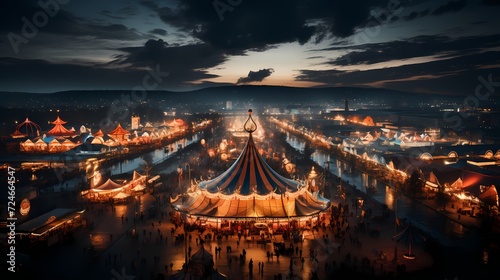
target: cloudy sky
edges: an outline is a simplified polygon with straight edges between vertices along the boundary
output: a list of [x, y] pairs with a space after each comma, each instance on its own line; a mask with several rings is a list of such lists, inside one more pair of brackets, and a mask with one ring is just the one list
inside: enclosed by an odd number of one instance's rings
[[50, 92], [77, 89], [131, 89], [146, 82], [148, 89], [187, 90], [210, 86], [235, 84], [276, 85], [304, 87], [339, 86], [376, 87], [416, 92], [471, 95], [479, 83], [478, 76], [495, 81], [500, 80], [500, 1], [496, 0], [276, 0], [40, 0], [2, 0], [0, 11], [0, 91]]

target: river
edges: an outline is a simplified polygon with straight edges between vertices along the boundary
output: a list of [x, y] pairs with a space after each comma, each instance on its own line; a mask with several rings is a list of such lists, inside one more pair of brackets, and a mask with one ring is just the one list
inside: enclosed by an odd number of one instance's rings
[[[200, 134], [194, 134], [191, 139], [184, 138], [168, 145], [169, 151], [165, 151], [164, 147], [156, 149], [143, 155], [130, 159], [125, 159], [115, 164], [100, 170], [102, 174], [118, 175], [132, 172], [135, 170], [144, 170], [143, 165], [145, 164], [142, 158], [146, 156], [152, 159], [153, 166], [159, 164], [172, 157], [177, 156], [177, 152], [190, 145], [199, 141], [200, 141]], [[55, 192], [76, 189], [80, 183], [85, 183], [86, 179], [84, 176], [79, 178], [75, 178], [49, 186], [46, 190]]]
[[[179, 150], [199, 141], [201, 137], [197, 134], [194, 134], [191, 139], [184, 138], [179, 140], [174, 143], [169, 144], [170, 150], [169, 152], [165, 152], [164, 148], [156, 149], [153, 151], [146, 154], [152, 159], [153, 165], [159, 164], [172, 157], [176, 155]], [[143, 156], [140, 156], [133, 159], [125, 160], [109, 167], [106, 171], [109, 171], [111, 175], [115, 175], [127, 173], [140, 169], [140, 167], [144, 165]]]

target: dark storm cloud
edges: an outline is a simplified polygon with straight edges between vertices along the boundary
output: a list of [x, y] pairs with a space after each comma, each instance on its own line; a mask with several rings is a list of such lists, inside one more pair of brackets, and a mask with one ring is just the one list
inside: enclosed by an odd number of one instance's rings
[[123, 7], [122, 7], [117, 10], [112, 10], [114, 11], [108, 10], [103, 10], [99, 13], [101, 14], [115, 19], [126, 19], [129, 17], [135, 16], [139, 14], [139, 12], [136, 6], [128, 5]]
[[419, 13], [419, 17], [423, 17], [426, 16], [430, 14], [430, 10], [429, 9], [425, 9], [427, 10], [424, 10]]
[[418, 18], [421, 18], [426, 16], [431, 15], [439, 16], [447, 13], [460, 11], [461, 10], [466, 7], [467, 3], [465, 0], [458, 0], [456, 1], [450, 1], [445, 4], [438, 7], [431, 12], [431, 10], [427, 9], [419, 11], [413, 11], [406, 15], [402, 17], [403, 20], [408, 21], [414, 20]]
[[[161, 20], [169, 24], [179, 28], [184, 31], [192, 32], [201, 21], [203, 21], [201, 13], [196, 16], [190, 15], [191, 7], [189, 2], [179, 3], [179, 7], [177, 9], [173, 9], [169, 7], [161, 7], [154, 1], [144, 0], [146, 1], [140, 1], [140, 4], [148, 8], [159, 16]], [[212, 2], [206, 1], [199, 1], [208, 9], [205, 11], [208, 15], [213, 11]], [[192, 3], [196, 5], [200, 3]]]
[[[8, 58], [0, 58], [0, 83], [3, 91], [51, 92], [76, 89], [88, 90], [93, 89], [98, 90], [115, 89], [132, 90], [134, 87], [143, 85], [145, 76], [150, 75], [151, 71], [159, 73], [169, 73], [161, 76], [162, 80], [155, 89], [159, 89], [180, 90], [184, 86], [188, 85], [194, 87], [188, 81], [215, 77], [215, 75], [208, 74], [204, 71], [193, 71], [189, 69], [179, 69], [176, 71], [171, 71], [162, 65], [158, 64], [148, 68], [137, 69], [135, 68], [113, 69], [99, 65], [78, 65], [58, 63], [53, 63], [43, 60]], [[152, 85], [155, 81], [151, 79], [147, 82]], [[21, 90], [19, 85], [24, 85]]]
[[167, 31], [163, 29], [157, 28], [156, 29], [150, 30], [149, 33], [152, 34], [158, 35], [165, 36], [167, 35]]
[[[373, 44], [368, 44], [359, 46], [347, 54], [330, 61], [329, 64], [341, 66], [352, 65], [372, 64], [386, 61], [406, 59], [410, 58], [435, 55], [446, 56], [451, 56], [462, 55], [473, 52], [476, 52], [489, 47], [496, 47], [500, 39], [500, 34], [480, 37], [478, 36], [466, 37], [455, 39], [440, 35], [434, 36], [420, 36], [407, 39], [403, 41], [395, 41]], [[328, 50], [339, 50], [344, 49], [341, 47], [335, 47]], [[343, 48], [348, 50], [348, 47]]]
[[237, 82], [237, 84], [240, 84], [254, 82], [260, 82], [264, 80], [265, 78], [270, 76], [274, 71], [274, 69], [270, 68], [266, 68], [268, 69], [261, 69], [257, 71], [249, 71], [247, 77], [240, 77]]
[[456, 12], [462, 10], [467, 4], [465, 0], [459, 0], [457, 1], [450, 1], [444, 5], [441, 6], [435, 9], [431, 14], [432, 15], [440, 15], [451, 12]]
[[238, 5], [224, 11], [214, 6], [215, 1], [208, 1], [186, 0], [176, 10], [156, 7], [151, 1], [144, 4], [156, 10], [163, 21], [190, 32], [197, 38], [218, 48], [231, 53], [239, 53], [247, 49], [264, 50], [273, 44], [297, 41], [301, 43], [307, 42], [314, 33], [314, 27], [306, 25], [306, 19], [299, 13], [300, 1], [296, 0], [288, 1], [243, 1]]
[[412, 20], [417, 18], [419, 14], [418, 12], [414, 11], [412, 12], [408, 15], [403, 18], [406, 20]]
[[476, 78], [480, 75], [485, 77], [491, 74], [496, 81], [500, 75], [500, 70], [497, 66], [500, 62], [500, 52], [496, 51], [491, 51], [487, 52], [473, 53], [467, 55], [448, 59], [417, 64], [405, 65], [397, 67], [383, 68], [363, 71], [319, 70], [301, 70], [296, 79], [300, 81], [306, 81], [319, 82], [331, 86], [365, 86], [369, 84], [374, 84], [385, 81], [381, 87], [412, 92], [420, 92], [452, 94], [473, 94], [476, 86], [478, 82]]
[[430, 9], [426, 9], [421, 11], [413, 11], [409, 14], [405, 16], [401, 17], [406, 21], [410, 21], [415, 19], [424, 17], [429, 15], [440, 16], [444, 14], [453, 12], [457, 12], [461, 10], [467, 6], [467, 2], [464, 0], [459, 0], [455, 1], [450, 1], [445, 4], [438, 7], [431, 12], [431, 10]]
[[[35, 15], [38, 15], [37, 20], [46, 23], [36, 28], [35, 37], [38, 32], [44, 33], [74, 37], [84, 37], [104, 39], [115, 39], [130, 40], [145, 39], [149, 37], [139, 33], [134, 29], [121, 24], [100, 24], [75, 15], [64, 10], [64, 5], [59, 5], [56, 10], [54, 6], [44, 7], [40, 6], [37, 1], [10, 1], [8, 0], [3, 2], [0, 11], [0, 33], [6, 37], [10, 34], [14, 34], [31, 39], [32, 36], [26, 36], [23, 30], [26, 25], [26, 21], [33, 25], [35, 21]], [[109, 16], [111, 12], [102, 10], [101, 14]], [[64, 40], [69, 40], [69, 37], [61, 38], [61, 43], [64, 44]], [[120, 17], [120, 14], [112, 14], [115, 18]], [[42, 15], [45, 15], [46, 20]]]
[[344, 38], [354, 34], [357, 27], [363, 27], [372, 17], [370, 11], [375, 8], [379, 7], [384, 8], [390, 2], [397, 2], [395, 1], [367, 1], [361, 0], [341, 1], [319, 0], [317, 1], [310, 1], [310, 17], [324, 20], [328, 25], [333, 36]]
[[45, 60], [6, 58], [0, 58], [0, 83], [3, 85], [1, 90], [18, 90], [20, 84], [25, 84], [23, 91], [42, 92], [50, 92], [65, 89], [116, 89], [116, 85], [121, 85], [124, 89], [131, 88], [136, 85], [140, 85], [142, 77], [146, 74], [146, 71], [132, 70], [123, 71], [119, 72], [113, 69], [107, 69], [98, 67], [66, 64], [51, 63]]
[[404, 20], [409, 21], [419, 18], [425, 17], [426, 16], [430, 14], [430, 10], [428, 9], [418, 12], [416, 11], [413, 11], [409, 14], [408, 15], [403, 17]]
[[44, 32], [78, 37], [79, 36], [88, 36], [103, 39], [112, 39], [135, 40], [148, 38], [147, 36], [140, 34], [133, 28], [129, 28], [122, 24], [99, 25], [82, 19], [76, 18], [66, 12], [62, 11], [60, 16], [54, 17], [48, 26], [42, 30]]
[[110, 18], [114, 19], [118, 19], [122, 20], [126, 18], [125, 17], [119, 16], [117, 16], [112, 12], [108, 10], [104, 10], [99, 13]]
[[370, 12], [372, 8], [380, 7], [386, 9], [389, 3], [400, 3], [396, 1], [384, 1], [380, 0], [372, 1], [357, 0], [347, 1], [314, 0], [310, 1], [291, 0], [269, 1], [262, 0], [246, 1], [208, 1], [186, 0], [179, 3], [178, 8], [160, 7], [155, 1], [142, 1], [141, 4], [158, 13], [159, 17], [165, 22], [189, 32], [199, 39], [229, 53], [240, 53], [246, 50], [252, 50], [263, 51], [275, 44], [291, 42], [307, 43], [314, 35], [316, 44], [331, 36], [343, 38], [352, 35], [358, 27], [363, 27], [371, 16]]
[[109, 66], [118, 66], [129, 65], [136, 68], [140, 68], [148, 66], [153, 68], [159, 65], [161, 69], [170, 73], [169, 79], [174, 79], [181, 83], [198, 80], [217, 77], [217, 75], [208, 74], [205, 69], [213, 67], [223, 63], [226, 59], [226, 55], [222, 52], [207, 44], [176, 46], [170, 46], [162, 40], [148, 40], [143, 47], [134, 47], [122, 48], [118, 50], [126, 54], [117, 56], [115, 60], [109, 63]]

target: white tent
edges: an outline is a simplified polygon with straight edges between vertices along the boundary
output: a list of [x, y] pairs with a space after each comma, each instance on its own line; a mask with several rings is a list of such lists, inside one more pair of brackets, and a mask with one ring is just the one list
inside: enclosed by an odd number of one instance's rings
[[21, 142], [20, 147], [21, 147], [21, 151], [27, 151], [25, 152], [32, 151], [34, 149], [35, 145], [30, 139], [28, 139], [24, 142]]
[[42, 139], [38, 139], [35, 143], [36, 149], [38, 151], [46, 151], [48, 147], [47, 143], [45, 143]]

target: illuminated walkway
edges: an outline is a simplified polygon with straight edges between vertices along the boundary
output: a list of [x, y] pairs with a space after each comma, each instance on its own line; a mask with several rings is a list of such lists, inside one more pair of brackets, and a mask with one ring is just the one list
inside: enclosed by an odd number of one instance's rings
[[[77, 241], [73, 244], [51, 248], [45, 257], [35, 262], [35, 267], [39, 268], [38, 276], [51, 277], [51, 279], [66, 279], [70, 276], [74, 279], [112, 279], [124, 267], [127, 275], [132, 275], [139, 279], [157, 279], [158, 274], [166, 275], [181, 269], [184, 262], [185, 252], [183, 243], [176, 243], [170, 232], [175, 227], [169, 222], [169, 216], [166, 214], [159, 225], [161, 215], [153, 219], [145, 218], [143, 224], [138, 217], [137, 230], [139, 238], [134, 241], [126, 231], [132, 230], [134, 205], [117, 205], [113, 213], [108, 205], [106, 210], [91, 209], [84, 215], [95, 224], [95, 229], [81, 228], [76, 235]], [[311, 279], [311, 270], [316, 266], [310, 255], [311, 248], [318, 262], [317, 269], [319, 279], [326, 279], [328, 273], [339, 271], [343, 261], [346, 269], [355, 269], [361, 272], [361, 262], [364, 257], [370, 259], [373, 269], [367, 267], [363, 270], [367, 274], [379, 276], [384, 272], [394, 271], [393, 257], [394, 243], [391, 239], [394, 232], [394, 226], [391, 222], [380, 225], [381, 235], [377, 237], [371, 237], [367, 234], [354, 234], [361, 245], [351, 243], [348, 237], [343, 241], [332, 239], [332, 232], [318, 232], [304, 231], [305, 241], [292, 245], [300, 250], [304, 259], [304, 268], [295, 252], [292, 256], [293, 271], [303, 279]], [[253, 263], [253, 279], [273, 279], [275, 274], [288, 275], [290, 266], [290, 256], [280, 256], [279, 263], [275, 256], [272, 261], [267, 260], [266, 251], [273, 251], [272, 245], [268, 243], [264, 246], [256, 243], [241, 243], [237, 246], [237, 235], [219, 243], [213, 241], [205, 243], [205, 248], [213, 254], [215, 267], [230, 279], [249, 279], [248, 262], [252, 257]], [[417, 256], [417, 260], [409, 261], [399, 257], [400, 263], [405, 263], [407, 272], [418, 270], [432, 265], [432, 259], [417, 246], [412, 249]], [[144, 214], [153, 201], [153, 197], [145, 194], [141, 200], [140, 208]], [[197, 231], [191, 233], [192, 239], [188, 244], [192, 249], [192, 253], [196, 252], [201, 245], [196, 245]], [[93, 242], [98, 255], [93, 257], [82, 248], [89, 246]], [[239, 255], [244, 248], [247, 253], [244, 265], [239, 260]], [[264, 273], [259, 275], [258, 262], [264, 262]], [[348, 219], [352, 233], [355, 217], [351, 216]], [[401, 244], [397, 247], [401, 256], [407, 247]], [[215, 247], [221, 247], [221, 254], [215, 257]], [[322, 236], [329, 234], [328, 245], [324, 242]], [[177, 228], [173, 236], [182, 233], [182, 228]], [[122, 222], [121, 215], [128, 218], [128, 222]], [[281, 236], [276, 236], [276, 242], [282, 241]], [[231, 246], [232, 253], [226, 251], [227, 246]], [[346, 261], [346, 254], [350, 254], [350, 261]], [[385, 256], [385, 260], [380, 259], [381, 255]], [[290, 246], [288, 240], [285, 245]], [[339, 251], [338, 244], [342, 244]], [[71, 262], [66, 261], [71, 257]]]

